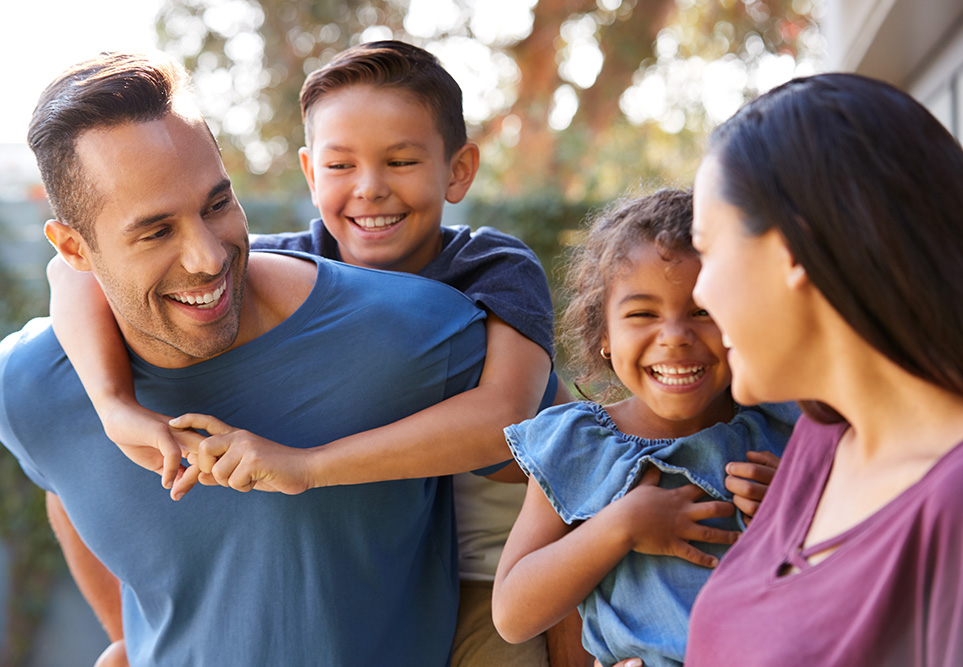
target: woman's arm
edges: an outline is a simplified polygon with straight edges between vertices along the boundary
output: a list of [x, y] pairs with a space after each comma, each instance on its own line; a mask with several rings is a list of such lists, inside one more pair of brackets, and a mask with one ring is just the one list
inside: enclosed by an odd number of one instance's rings
[[[297, 493], [316, 487], [443, 475], [480, 469], [512, 458], [504, 438], [503, 428], [534, 416], [545, 391], [552, 363], [546, 351], [494, 315], [489, 315], [487, 326], [487, 356], [478, 386], [394, 423], [310, 449], [292, 449], [230, 426], [206, 415], [185, 415], [171, 422], [175, 427], [200, 429], [212, 434], [201, 446], [196, 456], [203, 484], [212, 482], [244, 491], [255, 489]], [[175, 486], [174, 497], [181, 495], [190, 487], [186, 483]]]
[[107, 436], [120, 447], [126, 456], [142, 467], [161, 474], [164, 487], [169, 489], [181, 467], [181, 450], [168, 425], [168, 417], [143, 408], [136, 402], [129, 357], [113, 314], [96, 279], [89, 273], [75, 271], [57, 256], [48, 264], [47, 274], [51, 289], [50, 312], [54, 331], [104, 426]]

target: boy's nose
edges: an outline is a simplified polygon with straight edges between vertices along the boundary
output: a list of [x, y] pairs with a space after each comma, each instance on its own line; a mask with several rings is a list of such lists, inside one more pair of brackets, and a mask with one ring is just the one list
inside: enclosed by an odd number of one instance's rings
[[355, 196], [369, 201], [377, 201], [387, 197], [390, 192], [386, 180], [380, 172], [373, 170], [367, 172], [360, 177], [355, 188]]
[[181, 263], [187, 272], [193, 274], [201, 274], [218, 275], [224, 266], [227, 256], [227, 251], [215, 233], [204, 221], [199, 219], [189, 225], [187, 230], [182, 235], [183, 241], [181, 257]]

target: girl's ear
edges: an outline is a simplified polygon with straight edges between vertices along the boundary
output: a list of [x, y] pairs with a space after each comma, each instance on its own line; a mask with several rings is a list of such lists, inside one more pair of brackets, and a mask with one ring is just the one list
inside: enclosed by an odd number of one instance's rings
[[49, 220], [45, 223], [44, 230], [45, 236], [54, 247], [67, 264], [77, 271], [90, 271], [92, 266], [89, 260], [90, 249], [78, 231], [56, 220]]
[[460, 202], [465, 196], [477, 173], [480, 159], [479, 147], [470, 141], [455, 153], [450, 162], [450, 175], [446, 193], [446, 201], [453, 204]]

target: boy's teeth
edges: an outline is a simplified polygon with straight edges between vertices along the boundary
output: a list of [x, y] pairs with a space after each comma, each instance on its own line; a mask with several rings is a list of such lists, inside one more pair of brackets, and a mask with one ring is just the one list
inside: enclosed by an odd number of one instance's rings
[[208, 292], [201, 295], [185, 295], [173, 294], [167, 295], [173, 300], [190, 305], [195, 305], [201, 308], [212, 307], [218, 302], [226, 289], [226, 282], [212, 292]]
[[357, 225], [365, 229], [376, 229], [390, 226], [400, 221], [405, 216], [401, 215], [395, 216], [358, 217], [352, 218], [352, 219]]
[[652, 373], [659, 382], [668, 385], [685, 385], [694, 383], [700, 379], [705, 373], [705, 367], [697, 365], [689, 366], [673, 366], [657, 364], [651, 367]]

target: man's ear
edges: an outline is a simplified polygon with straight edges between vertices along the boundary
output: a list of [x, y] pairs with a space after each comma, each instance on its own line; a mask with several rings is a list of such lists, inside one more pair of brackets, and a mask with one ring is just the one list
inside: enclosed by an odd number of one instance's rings
[[89, 271], [93, 268], [89, 258], [90, 251], [89, 247], [77, 230], [56, 220], [49, 220], [45, 223], [44, 230], [45, 236], [54, 247], [67, 264], [77, 271]]
[[477, 144], [469, 142], [456, 152], [451, 161], [450, 177], [446, 193], [446, 201], [453, 204], [460, 202], [465, 196], [474, 179], [478, 169], [480, 157]]
[[307, 182], [311, 195], [312, 202], [316, 208], [320, 208], [315, 192], [314, 171], [314, 167], [310, 151], [308, 147], [301, 147], [298, 152], [299, 159], [302, 172]]

